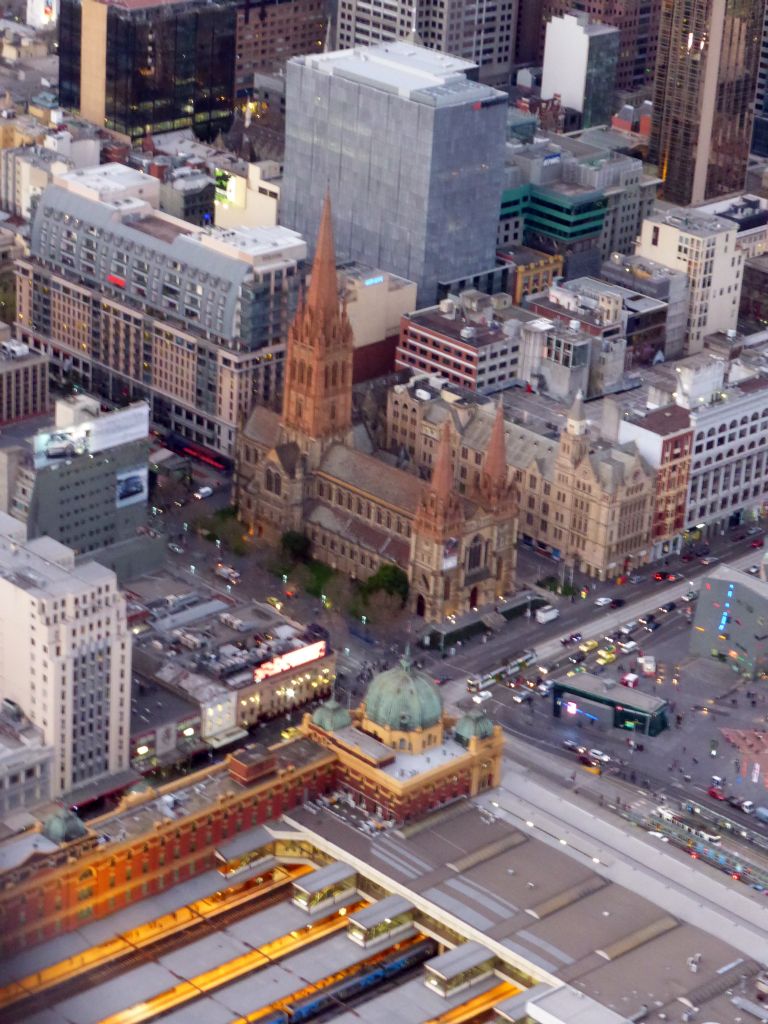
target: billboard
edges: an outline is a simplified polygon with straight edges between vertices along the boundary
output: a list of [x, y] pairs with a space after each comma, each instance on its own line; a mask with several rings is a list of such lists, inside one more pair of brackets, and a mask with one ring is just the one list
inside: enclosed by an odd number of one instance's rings
[[303, 666], [326, 656], [327, 650], [326, 640], [322, 640], [308, 645], [302, 648], [278, 655], [273, 659], [258, 666], [253, 671], [253, 682], [258, 683], [286, 671]]
[[459, 541], [458, 538], [447, 538], [444, 542], [443, 546], [442, 565], [442, 570], [444, 571], [456, 568], [458, 564]]
[[40, 468], [58, 461], [88, 454], [96, 454], [122, 444], [147, 438], [149, 430], [149, 406], [142, 402], [120, 411], [112, 412], [68, 426], [57, 426], [48, 431], [40, 431], [34, 436], [33, 447], [35, 467]]
[[148, 497], [148, 467], [144, 465], [121, 472], [116, 475], [115, 496], [115, 503], [117, 508], [122, 508], [132, 505], [146, 502]]

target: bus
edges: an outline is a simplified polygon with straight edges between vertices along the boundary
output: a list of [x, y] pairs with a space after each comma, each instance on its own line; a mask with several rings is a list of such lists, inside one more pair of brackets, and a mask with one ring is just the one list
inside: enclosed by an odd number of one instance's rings
[[495, 684], [512, 680], [526, 667], [536, 660], [537, 655], [535, 650], [529, 649], [516, 656], [508, 662], [501, 666], [482, 674], [473, 674], [468, 677], [467, 684], [468, 693], [476, 693], [489, 689]]

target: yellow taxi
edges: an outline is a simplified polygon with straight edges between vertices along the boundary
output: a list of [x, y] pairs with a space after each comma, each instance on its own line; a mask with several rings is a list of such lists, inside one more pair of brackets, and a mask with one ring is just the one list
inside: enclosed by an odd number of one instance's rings
[[587, 654], [595, 650], [600, 646], [597, 640], [592, 639], [582, 642], [579, 646], [579, 650], [583, 653]]
[[598, 656], [596, 660], [596, 663], [601, 666], [608, 665], [616, 661], [616, 654], [602, 649], [598, 651]]

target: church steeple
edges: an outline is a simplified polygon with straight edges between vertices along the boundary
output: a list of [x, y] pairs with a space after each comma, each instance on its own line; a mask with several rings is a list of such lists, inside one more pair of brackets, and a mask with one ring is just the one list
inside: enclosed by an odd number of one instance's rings
[[588, 423], [584, 409], [583, 392], [579, 390], [572, 406], [567, 415], [566, 428], [560, 438], [560, 456], [573, 466], [579, 464], [589, 452]]
[[480, 482], [480, 495], [486, 504], [493, 508], [497, 508], [510, 494], [510, 488], [506, 455], [506, 449], [503, 406], [499, 402], [484, 458]]
[[450, 423], [446, 420], [442, 428], [431, 479], [424, 491], [416, 514], [415, 529], [421, 532], [441, 536], [457, 528], [463, 518], [461, 502], [454, 488], [454, 479]]
[[283, 433], [288, 439], [296, 441], [303, 450], [309, 448], [309, 440], [323, 442], [343, 439], [351, 427], [353, 336], [345, 308], [339, 303], [330, 197], [326, 195], [324, 203], [309, 286], [305, 297], [300, 298], [295, 318], [289, 329], [287, 348], [282, 420]]

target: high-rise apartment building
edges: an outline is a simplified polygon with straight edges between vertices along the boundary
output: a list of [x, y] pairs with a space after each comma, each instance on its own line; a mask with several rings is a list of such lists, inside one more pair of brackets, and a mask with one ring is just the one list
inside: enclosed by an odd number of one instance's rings
[[233, 112], [236, 40], [236, 5], [225, 0], [62, 0], [60, 14], [59, 55], [59, 95], [62, 106], [79, 112], [96, 125], [133, 138], [190, 127], [201, 137], [212, 138], [230, 126]]
[[[541, 45], [543, 53], [545, 25], [555, 17], [561, 17], [571, 12], [585, 12], [594, 21], [617, 28], [621, 32], [616, 72], [615, 88], [620, 92], [633, 92], [646, 86], [652, 81], [654, 72], [661, 0], [544, 0], [542, 15], [543, 26], [540, 31]], [[531, 2], [530, 7], [535, 9], [537, 5]]]
[[658, 166], [664, 198], [683, 206], [743, 189], [752, 135], [752, 111], [756, 88], [764, 5], [756, 0], [663, 0], [654, 88], [650, 157]]
[[147, 400], [155, 423], [224, 454], [232, 454], [237, 422], [258, 402], [276, 402], [280, 392], [284, 344], [303, 280], [306, 245], [299, 235], [282, 227], [228, 229], [196, 227], [155, 210], [145, 199], [119, 192], [98, 200], [71, 191], [67, 182], [49, 188], [40, 198], [31, 231], [29, 255], [17, 263], [17, 332], [20, 340], [50, 356], [54, 378], [76, 378], [88, 391], [123, 406], [128, 401]]
[[752, 141], [752, 152], [763, 157], [768, 156], [768, 4], [764, 8], [758, 71], [754, 110], [754, 121]]
[[609, 124], [615, 109], [615, 84], [619, 45], [619, 32], [617, 28], [594, 21], [585, 13], [569, 13], [559, 17], [555, 17], [547, 24], [541, 90], [542, 98], [548, 100], [558, 95], [562, 105], [581, 113], [582, 128]]
[[483, 0], [448, 0], [444, 3], [433, 0], [415, 4], [409, 0], [339, 0], [337, 9], [336, 44], [339, 50], [415, 38], [428, 48], [455, 55], [478, 65], [478, 76], [481, 81], [504, 87], [508, 85], [514, 57], [518, 4], [526, 0], [499, 0], [495, 4]]
[[716, 218], [695, 210], [655, 213], [644, 221], [636, 250], [636, 254], [687, 274], [689, 289], [689, 304], [686, 345], [686, 355], [701, 352], [706, 335], [736, 329], [744, 265], [744, 253], [737, 245], [738, 224], [723, 218]]
[[493, 265], [504, 165], [506, 94], [472, 80], [477, 65], [415, 45], [396, 41], [374, 47], [295, 58], [287, 64], [286, 141], [280, 220], [309, 238], [317, 237], [324, 192], [328, 189], [333, 202], [338, 257], [357, 260], [417, 283], [420, 306], [435, 301], [438, 281], [455, 279]]
[[236, 19], [235, 88], [238, 98], [252, 94], [254, 89], [254, 72], [282, 73], [286, 59], [299, 54], [320, 52], [325, 44], [331, 12], [329, 0], [262, 0], [258, 3], [253, 0], [238, 0]]
[[45, 742], [55, 749], [51, 788], [54, 797], [128, 767], [130, 720], [131, 651], [125, 604], [113, 573], [94, 562], [76, 564], [74, 551], [47, 537], [27, 542], [25, 525], [0, 512], [0, 694], [16, 703], [42, 731]]

